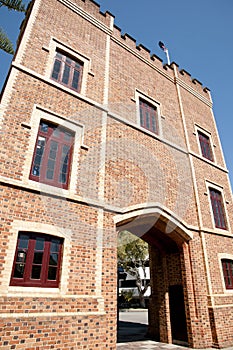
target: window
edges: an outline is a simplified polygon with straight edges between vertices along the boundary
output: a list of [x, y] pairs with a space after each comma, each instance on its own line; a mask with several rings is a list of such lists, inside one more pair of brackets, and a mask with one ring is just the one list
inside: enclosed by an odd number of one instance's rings
[[58, 52], [57, 52], [55, 57], [53, 69], [51, 77], [52, 77], [52, 79], [78, 92], [80, 91], [83, 68], [83, 63], [78, 61], [74, 60], [67, 56]]
[[66, 189], [68, 188], [68, 184], [71, 165], [71, 160], [73, 148], [74, 133], [66, 129], [42, 120], [40, 123], [36, 144], [34, 152], [31, 170], [29, 178], [35, 181]]
[[205, 134], [199, 131], [198, 132], [198, 136], [201, 149], [202, 156], [211, 161], [213, 161], [213, 155], [210, 142], [210, 138]]
[[140, 122], [141, 126], [149, 130], [154, 133], [158, 134], [158, 123], [157, 108], [151, 104], [145, 101], [140, 99], [139, 101], [140, 113]]
[[226, 259], [222, 259], [222, 265], [224, 278], [226, 289], [233, 289], [233, 260]]
[[218, 228], [225, 229], [227, 228], [223, 202], [221, 192], [215, 189], [210, 189], [210, 196], [212, 207], [214, 217], [215, 225]]
[[59, 283], [60, 269], [63, 240], [57, 237], [43, 234], [24, 232], [20, 232], [18, 238], [16, 252], [12, 272], [11, 281], [10, 285], [17, 286], [58, 287]]

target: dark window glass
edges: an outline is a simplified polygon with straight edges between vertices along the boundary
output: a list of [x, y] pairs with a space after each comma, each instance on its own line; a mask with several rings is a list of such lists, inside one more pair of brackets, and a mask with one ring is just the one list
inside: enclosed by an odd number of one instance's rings
[[154, 133], [158, 134], [158, 123], [157, 108], [154, 106], [142, 100], [139, 101], [140, 109], [140, 122], [141, 126], [153, 132]]
[[222, 195], [220, 191], [214, 189], [210, 189], [210, 195], [213, 213], [214, 217], [215, 225], [217, 228], [225, 229], [227, 228], [226, 224], [225, 213], [222, 199]]
[[49, 235], [38, 234], [34, 233], [19, 233], [11, 280], [11, 285], [26, 286], [54, 287], [58, 287], [59, 283], [59, 274], [61, 259], [63, 240], [59, 238], [59, 239]]
[[56, 55], [52, 72], [51, 77], [58, 82], [78, 92], [80, 91], [82, 75], [83, 68], [83, 64], [82, 63], [72, 59], [60, 53], [56, 53]]
[[213, 161], [213, 155], [211, 147], [210, 140], [208, 136], [198, 131], [198, 135], [201, 149], [202, 155], [204, 157], [209, 160]]
[[40, 182], [67, 189], [69, 179], [71, 163], [71, 159], [73, 148], [74, 133], [71, 132], [59, 126], [41, 121], [37, 139], [34, 153], [30, 175], [30, 179]]
[[222, 263], [224, 278], [226, 289], [233, 289], [233, 260], [226, 259], [222, 259]]

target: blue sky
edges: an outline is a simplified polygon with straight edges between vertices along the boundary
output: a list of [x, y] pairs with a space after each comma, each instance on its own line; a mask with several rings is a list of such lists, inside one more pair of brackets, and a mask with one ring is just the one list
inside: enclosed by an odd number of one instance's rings
[[[169, 0], [165, 1], [159, 0], [97, 0], [102, 12], [108, 11], [115, 15], [115, 24], [122, 29], [122, 34], [127, 33], [137, 40], [137, 44], [141, 43], [166, 62], [166, 57], [158, 46], [160, 40], [164, 42], [169, 50], [170, 60], [175, 62], [179, 65], [180, 69], [184, 69], [210, 89], [214, 105], [214, 113], [218, 128], [228, 169], [229, 169], [231, 182], [233, 186], [233, 114], [231, 102], [233, 98], [233, 0], [197, 0], [193, 1], [183, 0]], [[24, 15], [0, 7], [0, 25], [15, 44], [19, 32], [19, 27]], [[0, 50], [0, 90], [5, 79], [12, 57]], [[28, 0], [23, 2], [27, 4]]]

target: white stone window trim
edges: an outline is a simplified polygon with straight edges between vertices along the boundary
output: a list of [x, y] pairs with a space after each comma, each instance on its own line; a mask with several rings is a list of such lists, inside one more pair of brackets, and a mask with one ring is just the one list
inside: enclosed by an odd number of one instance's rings
[[136, 124], [143, 128], [140, 123], [140, 99], [145, 101], [152, 105], [156, 108], [157, 112], [158, 124], [158, 132], [156, 135], [163, 137], [162, 132], [161, 113], [161, 108], [160, 103], [153, 98], [149, 96], [141, 91], [137, 89], [135, 91], [136, 110]]
[[[212, 224], [215, 231], [220, 233], [231, 232], [230, 222], [226, 205], [227, 202], [224, 195], [224, 191], [223, 186], [221, 186], [215, 183], [205, 180], [206, 186], [206, 193], [208, 196], [209, 205], [211, 218]], [[214, 217], [212, 206], [210, 195], [210, 190], [211, 188], [216, 190], [220, 192], [222, 197], [222, 202], [225, 216], [226, 222], [226, 229], [218, 228], [215, 226], [215, 222]]]
[[[93, 76], [94, 75], [92, 71], [91, 70], [91, 59], [85, 55], [84, 55], [73, 48], [70, 47], [53, 37], [51, 37], [50, 43], [48, 48], [43, 47], [43, 49], [47, 51], [49, 55], [48, 56], [45, 73], [45, 76], [50, 79], [54, 84], [54, 80], [52, 80], [51, 76], [53, 68], [54, 63], [54, 59], [57, 51], [62, 51], [63, 53], [68, 55], [83, 63], [83, 68], [81, 82], [81, 88], [79, 93], [84, 96], [86, 93], [88, 74], [92, 75]], [[60, 83], [56, 83], [59, 84], [60, 86]]]
[[[215, 163], [216, 161], [216, 159], [214, 149], [216, 147], [214, 143], [213, 142], [211, 132], [208, 131], [200, 126], [196, 124], [195, 125], [195, 131], [194, 133], [196, 136], [198, 146], [199, 154], [203, 159], [211, 164]], [[203, 134], [209, 138], [210, 146], [212, 153], [213, 159], [212, 161], [204, 157], [203, 157], [200, 143], [199, 136], [199, 132]]]
[[[32, 113], [30, 125], [31, 129], [28, 150], [27, 148], [26, 155], [26, 159], [24, 164], [22, 182], [27, 186], [36, 190], [43, 192], [48, 192], [55, 195], [63, 195], [61, 196], [71, 195], [71, 196], [75, 195], [78, 177], [78, 168], [80, 152], [80, 149], [83, 144], [82, 143], [84, 132], [84, 128], [81, 124], [73, 123], [62, 117], [48, 110], [42, 110], [39, 106], [35, 105]], [[38, 133], [41, 120], [43, 120], [54, 123], [58, 125], [66, 128], [74, 132], [74, 141], [70, 172], [70, 176], [68, 185], [68, 189], [60, 188], [39, 182], [29, 179], [32, 164], [36, 141]]]
[[[0, 295], [10, 294], [12, 295], [21, 296], [30, 295], [35, 296], [37, 293], [41, 296], [55, 296], [60, 295], [67, 294], [68, 286], [68, 275], [71, 252], [71, 239], [72, 231], [55, 225], [25, 221], [18, 220], [14, 220], [12, 224], [11, 229], [9, 233], [9, 243], [8, 248], [6, 251], [6, 256], [4, 269], [3, 273], [2, 284], [0, 287]], [[60, 284], [58, 288], [30, 287], [14, 286], [10, 286], [10, 282], [14, 260], [18, 237], [19, 232], [30, 232], [41, 233], [55, 236], [64, 239], [63, 244], [63, 248], [60, 271]]]
[[231, 289], [226, 289], [226, 287], [225, 283], [223, 270], [222, 261], [224, 259], [232, 260], [233, 262], [233, 254], [223, 253], [219, 253], [218, 255], [218, 259], [219, 263], [220, 273], [223, 289], [224, 293], [227, 294], [233, 294], [233, 288]]

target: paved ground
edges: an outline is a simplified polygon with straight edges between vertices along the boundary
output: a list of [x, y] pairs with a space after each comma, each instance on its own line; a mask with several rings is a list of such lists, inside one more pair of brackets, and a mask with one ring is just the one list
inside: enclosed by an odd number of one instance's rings
[[[147, 325], [148, 323], [147, 312], [143, 311], [134, 311], [130, 312], [120, 312], [119, 318], [118, 333], [118, 339], [117, 350], [187, 350], [192, 348], [189, 348], [172, 344], [167, 344], [150, 340], [146, 337], [147, 331]], [[233, 347], [222, 349], [223, 350], [233, 350]], [[213, 349], [204, 349], [207, 350], [214, 350]]]

